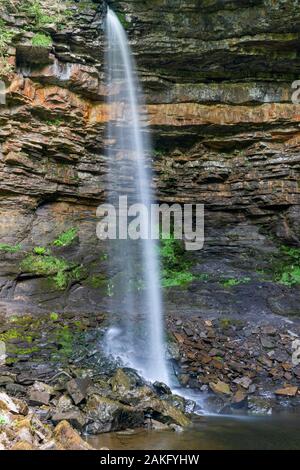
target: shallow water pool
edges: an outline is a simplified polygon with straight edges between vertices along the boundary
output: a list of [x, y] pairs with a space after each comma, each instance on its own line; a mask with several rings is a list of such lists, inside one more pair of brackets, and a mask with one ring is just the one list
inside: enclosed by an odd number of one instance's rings
[[236, 450], [255, 450], [300, 449], [300, 414], [285, 413], [273, 416], [255, 417], [213, 416], [202, 416], [194, 420], [193, 425], [182, 432], [161, 431], [153, 430], [139, 430], [105, 434], [89, 438], [88, 442], [97, 449], [106, 448], [113, 450]]

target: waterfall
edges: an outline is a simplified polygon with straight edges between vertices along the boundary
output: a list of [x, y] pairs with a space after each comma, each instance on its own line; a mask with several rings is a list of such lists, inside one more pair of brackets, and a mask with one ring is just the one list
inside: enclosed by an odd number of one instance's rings
[[[110, 254], [111, 260], [111, 281], [110, 292], [114, 313], [118, 312], [107, 335], [107, 348], [110, 354], [121, 358], [124, 363], [139, 370], [148, 380], [158, 380], [168, 383], [168, 375], [165, 357], [162, 299], [160, 287], [160, 277], [159, 256], [156, 244], [150, 238], [146, 240], [111, 240]], [[109, 193], [109, 202], [116, 205], [120, 196], [127, 196], [129, 204], [138, 203], [150, 208], [152, 201], [151, 181], [152, 177], [151, 166], [151, 148], [147, 134], [149, 130], [146, 124], [147, 117], [143, 104], [143, 99], [132, 54], [125, 31], [117, 16], [112, 10], [108, 9], [106, 22], [107, 44], [108, 99], [109, 119], [107, 142]], [[141, 223], [148, 224], [145, 215], [141, 213]]]

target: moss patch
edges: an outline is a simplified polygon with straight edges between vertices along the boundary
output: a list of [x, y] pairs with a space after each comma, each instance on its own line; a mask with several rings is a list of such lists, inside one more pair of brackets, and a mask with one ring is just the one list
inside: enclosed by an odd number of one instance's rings
[[129, 27], [131, 24], [126, 18], [126, 14], [121, 12], [118, 12], [116, 13], [119, 20], [122, 25], [125, 29]]
[[246, 284], [251, 281], [251, 278], [247, 277], [244, 277], [240, 278], [234, 278], [224, 279], [226, 280], [222, 281], [222, 285], [227, 288], [228, 288], [241, 285], [244, 284]]
[[80, 341], [85, 345], [85, 333], [89, 324], [89, 320], [77, 320], [69, 316], [60, 315], [57, 313], [53, 312], [50, 314], [44, 314], [34, 317], [28, 315], [20, 317], [12, 317], [8, 323], [1, 327], [3, 331], [0, 336], [0, 340], [5, 342], [7, 355], [6, 364], [12, 364], [24, 360], [24, 356], [29, 356], [31, 361], [41, 362], [43, 357], [46, 362], [59, 363], [63, 363], [71, 357]]
[[35, 30], [38, 31], [42, 30], [45, 26], [50, 24], [54, 24], [58, 27], [67, 23], [68, 19], [74, 14], [70, 8], [72, 2], [61, 2], [58, 0], [53, 0], [50, 5], [49, 2], [44, 1], [40, 0], [24, 0], [20, 3], [19, 10], [22, 11], [27, 16], [30, 22], [30, 27]]
[[105, 275], [100, 274], [98, 275], [94, 275], [88, 278], [87, 280], [87, 284], [93, 288], [97, 288], [104, 287], [107, 283], [107, 279]]
[[52, 278], [57, 288], [63, 290], [68, 286], [69, 282], [80, 279], [84, 275], [84, 271], [82, 267], [74, 264], [71, 264], [62, 258], [58, 258], [47, 254], [45, 255], [28, 255], [21, 263], [21, 270], [24, 272], [31, 273], [37, 275], [44, 276]]
[[43, 33], [36, 33], [32, 38], [31, 42], [33, 46], [38, 47], [43, 47], [47, 48], [52, 46], [53, 42], [51, 37], [50, 36]]
[[14, 36], [14, 32], [11, 29], [5, 22], [1, 17], [0, 20], [0, 77], [4, 77], [9, 74], [12, 70], [12, 68], [8, 60], [8, 48]]

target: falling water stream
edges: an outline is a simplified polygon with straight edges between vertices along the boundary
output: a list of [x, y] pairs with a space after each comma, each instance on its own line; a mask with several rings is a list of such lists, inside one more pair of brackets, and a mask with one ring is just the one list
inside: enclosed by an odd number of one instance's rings
[[[112, 240], [110, 249], [112, 262], [112, 302], [119, 313], [107, 334], [107, 348], [109, 353], [122, 359], [124, 363], [141, 371], [144, 377], [150, 380], [169, 382], [165, 356], [162, 299], [160, 288], [160, 272], [158, 251], [154, 241], [148, 240]], [[137, 76], [135, 64], [125, 31], [117, 16], [112, 10], [108, 9], [106, 22], [107, 44], [108, 100], [109, 120], [107, 142], [108, 140], [109, 184], [109, 203], [118, 205], [119, 196], [128, 197], [128, 206], [132, 204], [141, 204], [149, 209], [151, 205], [153, 196], [151, 189], [152, 172], [151, 167], [151, 147], [149, 142], [146, 111], [143, 106], [143, 98]], [[148, 218], [142, 210], [140, 214], [140, 224], [148, 224]], [[125, 214], [119, 213], [120, 219]]]

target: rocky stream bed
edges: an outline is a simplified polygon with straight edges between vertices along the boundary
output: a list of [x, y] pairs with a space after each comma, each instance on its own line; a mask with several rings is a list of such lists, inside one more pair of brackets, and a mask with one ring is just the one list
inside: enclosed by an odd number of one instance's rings
[[[174, 388], [172, 393], [169, 387], [161, 383], [148, 384], [135, 370], [123, 366], [103, 353], [104, 333], [107, 327], [105, 315], [78, 317], [70, 314], [60, 317], [55, 313], [36, 317], [14, 317], [1, 322], [0, 340], [6, 345], [6, 356], [2, 355], [2, 364], [0, 368], [0, 441], [1, 449], [54, 449], [89, 449], [93, 447], [86, 440], [88, 436], [99, 436], [96, 447], [101, 449], [101, 435], [133, 429], [149, 429], [173, 433], [188, 429], [196, 419], [205, 421], [205, 414], [216, 413], [222, 415], [263, 416], [276, 415], [284, 409], [297, 414], [300, 410], [299, 381], [300, 377], [299, 336], [300, 329], [299, 324], [289, 321], [281, 325], [241, 323], [235, 320], [192, 318], [185, 320], [169, 316], [167, 320], [169, 365], [173, 373]], [[103, 437], [103, 449], [107, 444], [107, 438]]]

